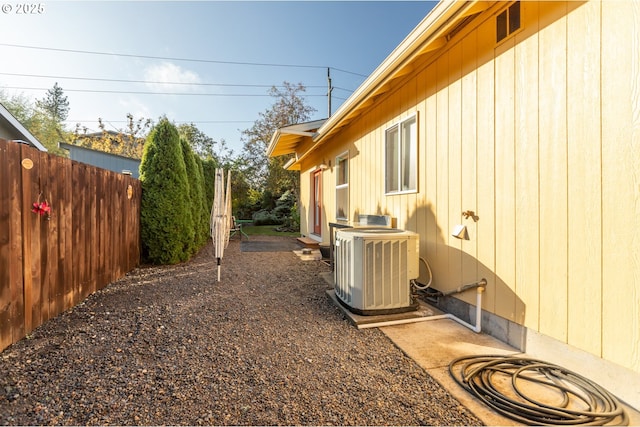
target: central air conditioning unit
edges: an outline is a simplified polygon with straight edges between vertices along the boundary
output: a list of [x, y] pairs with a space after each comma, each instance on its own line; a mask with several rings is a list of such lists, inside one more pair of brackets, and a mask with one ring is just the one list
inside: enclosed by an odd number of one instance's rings
[[419, 277], [419, 235], [410, 231], [386, 228], [351, 228], [337, 230], [335, 245], [335, 268], [334, 272], [335, 292], [337, 299], [351, 311], [355, 313], [365, 315], [398, 313], [415, 310], [418, 306], [411, 297], [411, 280]]

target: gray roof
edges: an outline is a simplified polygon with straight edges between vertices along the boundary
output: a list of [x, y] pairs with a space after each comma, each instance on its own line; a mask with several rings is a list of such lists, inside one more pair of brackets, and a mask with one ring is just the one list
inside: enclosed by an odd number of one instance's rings
[[105, 152], [75, 145], [60, 142], [59, 146], [64, 149], [69, 150], [71, 159], [76, 161], [120, 173], [127, 171], [135, 178], [139, 178], [139, 167], [142, 160]]
[[10, 140], [23, 142], [41, 151], [48, 151], [46, 147], [39, 142], [37, 138], [30, 133], [0, 102], [0, 137]]

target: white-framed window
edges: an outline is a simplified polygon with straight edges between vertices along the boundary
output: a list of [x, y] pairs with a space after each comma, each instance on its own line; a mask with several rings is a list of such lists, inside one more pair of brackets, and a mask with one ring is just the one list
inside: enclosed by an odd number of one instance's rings
[[393, 194], [417, 191], [418, 153], [418, 136], [417, 115], [413, 115], [385, 130], [385, 194]]
[[350, 153], [346, 152], [337, 156], [335, 161], [336, 177], [336, 219], [341, 220], [348, 220], [349, 204], [349, 166], [348, 161]]

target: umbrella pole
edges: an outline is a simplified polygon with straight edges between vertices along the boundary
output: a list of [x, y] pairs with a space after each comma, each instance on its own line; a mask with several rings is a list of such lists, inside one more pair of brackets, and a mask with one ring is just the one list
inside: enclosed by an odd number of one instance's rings
[[220, 274], [221, 266], [220, 268], [221, 262], [221, 258], [218, 257], [217, 260], [217, 281], [220, 282]]

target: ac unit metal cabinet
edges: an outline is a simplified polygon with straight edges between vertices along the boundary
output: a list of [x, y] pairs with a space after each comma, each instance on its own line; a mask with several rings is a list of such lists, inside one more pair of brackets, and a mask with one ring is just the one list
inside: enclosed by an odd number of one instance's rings
[[335, 265], [335, 293], [339, 301], [354, 313], [366, 315], [395, 313], [415, 310], [417, 305], [412, 302], [410, 281], [419, 277], [419, 235], [410, 231], [386, 228], [350, 228], [337, 230], [336, 236], [334, 259]]

